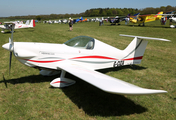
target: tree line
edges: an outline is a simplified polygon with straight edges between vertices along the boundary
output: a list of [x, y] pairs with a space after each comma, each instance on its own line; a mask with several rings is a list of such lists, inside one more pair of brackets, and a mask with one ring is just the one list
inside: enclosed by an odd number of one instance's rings
[[106, 9], [101, 8], [86, 10], [84, 14], [86, 16], [92, 17], [97, 16], [117, 16], [115, 15], [122, 16], [127, 16], [129, 14], [133, 15], [137, 13], [140, 13], [141, 15], [148, 14], [155, 14], [161, 11], [165, 12], [172, 11], [176, 11], [176, 6], [174, 7], [173, 7], [169, 5], [168, 6], [164, 7], [166, 6], [162, 6], [159, 8], [154, 8], [150, 7], [142, 9], [126, 8], [104, 8]]
[[162, 6], [158, 8], [148, 7], [143, 9], [125, 8], [95, 8], [87, 10], [85, 12], [77, 14], [58, 14], [42, 15], [36, 15], [20, 16], [14, 16], [6, 17], [2, 17], [0, 18], [5, 18], [13, 20], [18, 19], [34, 19], [41, 20], [58, 19], [62, 19], [72, 17], [72, 18], [83, 17], [97, 17], [114, 16], [127, 16], [129, 14], [133, 15], [140, 12], [141, 15], [146, 14], [155, 14], [159, 12], [160, 11], [166, 12], [169, 11], [176, 11], [176, 6], [172, 6], [168, 5], [169, 6]]

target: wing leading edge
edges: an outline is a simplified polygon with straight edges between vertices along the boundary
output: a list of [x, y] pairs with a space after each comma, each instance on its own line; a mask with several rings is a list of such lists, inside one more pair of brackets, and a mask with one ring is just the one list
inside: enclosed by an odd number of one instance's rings
[[57, 68], [64, 70], [74, 75], [83, 80], [100, 89], [106, 92], [107, 92], [115, 94], [126, 95], [141, 95], [152, 94], [167, 93], [167, 91], [161, 90], [145, 89], [123, 81], [106, 75], [93, 70], [88, 69], [84, 67], [72, 64], [60, 64], [56, 66], [58, 67]]

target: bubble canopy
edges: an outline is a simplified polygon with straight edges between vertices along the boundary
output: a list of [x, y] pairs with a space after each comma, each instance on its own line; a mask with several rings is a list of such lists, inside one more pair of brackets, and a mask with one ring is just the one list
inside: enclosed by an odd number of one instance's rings
[[64, 43], [66, 45], [72, 47], [76, 47], [86, 49], [93, 49], [94, 45], [94, 38], [87, 36], [79, 36], [75, 37], [71, 39]]

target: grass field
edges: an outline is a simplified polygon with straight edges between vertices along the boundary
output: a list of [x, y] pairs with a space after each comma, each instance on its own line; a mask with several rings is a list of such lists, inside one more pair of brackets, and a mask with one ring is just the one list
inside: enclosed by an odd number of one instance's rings
[[[125, 26], [123, 22], [121, 26], [111, 26], [108, 22], [101, 26], [97, 23], [78, 23], [73, 25], [73, 31], [69, 31], [68, 24], [48, 24], [38, 23], [34, 29], [23, 29], [15, 30], [14, 37], [14, 42], [34, 42], [57, 43], [62, 43], [76, 36], [83, 35], [93, 37], [104, 42], [120, 49], [124, 49], [129, 44], [133, 38], [123, 37], [119, 36], [119, 34], [123, 34], [163, 38], [171, 40], [171, 42], [153, 41], [149, 41], [141, 64], [133, 67], [129, 66], [121, 67], [114, 69], [100, 70], [100, 72], [108, 75], [145, 88], [156, 89], [161, 89], [169, 92], [166, 94], [161, 94], [142, 96], [124, 96], [106, 93], [83, 81], [73, 76], [69, 75], [77, 83], [67, 88], [60, 89], [51, 87], [49, 83], [58, 76], [48, 77], [44, 77], [40, 75], [38, 70], [23, 65], [16, 60], [13, 55], [11, 73], [9, 77], [9, 70], [8, 72], [9, 64], [9, 52], [5, 50], [1, 47], [0, 50], [0, 94], [0, 120], [40, 120], [44, 119], [49, 120], [61, 119], [66, 120], [70, 119], [79, 120], [85, 119], [93, 120], [136, 119], [147, 119], [174, 120], [176, 117], [176, 44], [176, 29], [171, 29], [168, 24], [165, 26], [161, 26], [159, 21], [148, 23], [147, 22], [145, 27], [140, 27], [136, 25], [133, 28], [132, 24]], [[0, 33], [0, 45], [7, 43], [8, 39], [11, 35], [9, 32], [4, 34]], [[4, 80], [6, 80], [7, 84], [6, 86]]]

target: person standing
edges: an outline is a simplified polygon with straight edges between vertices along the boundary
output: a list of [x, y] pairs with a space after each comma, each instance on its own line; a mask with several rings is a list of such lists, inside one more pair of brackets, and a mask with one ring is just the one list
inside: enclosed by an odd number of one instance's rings
[[73, 23], [72, 19], [69, 19], [69, 26], [71, 32], [73, 29]]
[[99, 22], [99, 26], [103, 25], [102, 24], [102, 20], [100, 18]]

